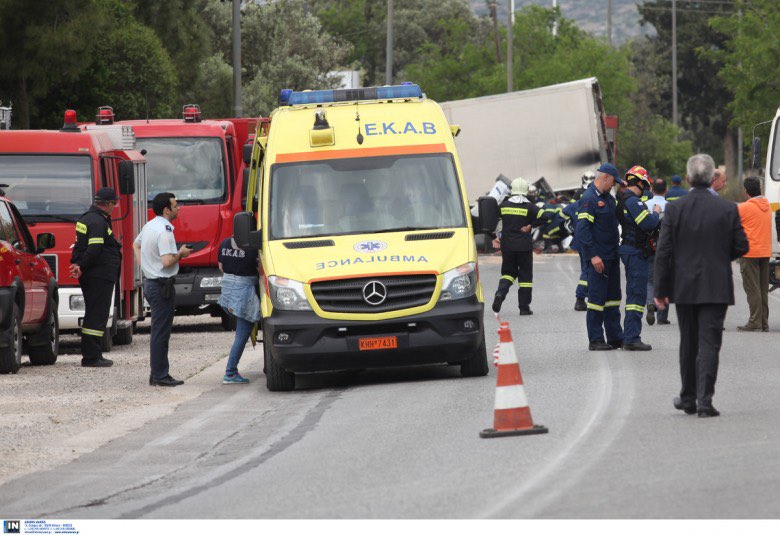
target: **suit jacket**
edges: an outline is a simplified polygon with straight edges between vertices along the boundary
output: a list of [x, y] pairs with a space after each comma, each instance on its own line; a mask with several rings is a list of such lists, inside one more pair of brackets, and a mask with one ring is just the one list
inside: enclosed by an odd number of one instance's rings
[[667, 205], [662, 223], [654, 267], [655, 297], [669, 297], [670, 301], [679, 304], [734, 304], [734, 295], [731, 262], [745, 254], [749, 248], [748, 240], [743, 229], [736, 204], [724, 200], [713, 194], [706, 188], [696, 188], [690, 190], [689, 194]]

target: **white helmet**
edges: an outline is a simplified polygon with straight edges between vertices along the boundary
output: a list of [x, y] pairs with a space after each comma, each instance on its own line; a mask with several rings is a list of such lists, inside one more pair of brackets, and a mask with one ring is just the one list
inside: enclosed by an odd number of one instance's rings
[[587, 171], [582, 175], [581, 179], [583, 187], [586, 187], [595, 180], [595, 173], [592, 171]]
[[527, 195], [529, 190], [529, 186], [527, 182], [521, 177], [517, 177], [512, 181], [511, 186], [511, 195]]

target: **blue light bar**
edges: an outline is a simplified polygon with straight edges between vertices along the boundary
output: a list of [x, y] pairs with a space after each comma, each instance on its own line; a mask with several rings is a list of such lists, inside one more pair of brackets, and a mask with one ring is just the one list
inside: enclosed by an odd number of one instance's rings
[[288, 105], [318, 104], [341, 102], [376, 100], [423, 98], [423, 94], [420, 87], [415, 84], [378, 87], [352, 89], [323, 90], [300, 92], [293, 92], [289, 96]]
[[282, 89], [280, 93], [279, 100], [279, 104], [283, 106], [289, 105], [288, 104], [290, 96], [293, 92], [293, 90], [291, 89]]

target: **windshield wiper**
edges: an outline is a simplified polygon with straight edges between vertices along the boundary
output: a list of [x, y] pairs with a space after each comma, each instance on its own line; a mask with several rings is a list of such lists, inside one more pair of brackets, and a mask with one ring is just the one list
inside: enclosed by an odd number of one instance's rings
[[78, 221], [78, 216], [65, 216], [49, 214], [30, 214], [22, 216], [25, 221], [35, 221], [35, 219], [40, 218], [53, 219], [58, 221], [73, 222]]

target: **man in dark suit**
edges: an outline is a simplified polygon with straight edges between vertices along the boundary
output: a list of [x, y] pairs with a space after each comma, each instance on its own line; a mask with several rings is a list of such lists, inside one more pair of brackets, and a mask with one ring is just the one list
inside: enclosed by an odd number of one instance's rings
[[701, 417], [711, 417], [720, 415], [712, 404], [719, 362], [723, 325], [728, 305], [734, 305], [734, 295], [731, 262], [746, 253], [749, 247], [736, 204], [721, 199], [709, 191], [714, 173], [714, 162], [708, 154], [696, 154], [687, 161], [687, 178], [691, 186], [689, 194], [667, 205], [661, 229], [654, 267], [656, 280], [655, 303], [662, 311], [671, 301], [676, 304], [680, 333], [680, 369], [682, 384], [680, 397], [673, 400], [676, 409]]

